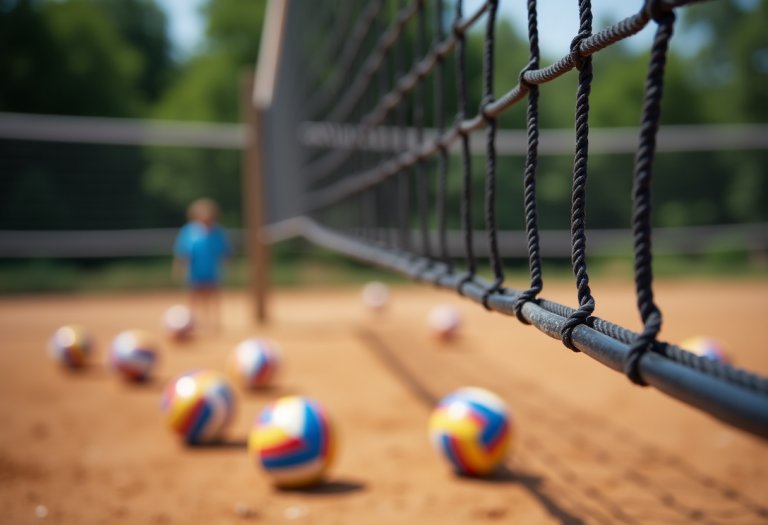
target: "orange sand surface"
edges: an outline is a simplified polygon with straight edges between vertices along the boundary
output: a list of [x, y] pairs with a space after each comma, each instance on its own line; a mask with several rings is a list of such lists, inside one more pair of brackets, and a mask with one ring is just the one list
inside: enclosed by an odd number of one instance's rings
[[[653, 389], [634, 386], [624, 377], [510, 317], [490, 313], [462, 298], [424, 286], [394, 287], [389, 307], [377, 314], [363, 308], [356, 289], [275, 291], [272, 301], [272, 322], [263, 329], [251, 324], [246, 294], [231, 293], [224, 296], [224, 325], [220, 334], [204, 333], [184, 344], [163, 340], [157, 323], [164, 309], [184, 299], [175, 293], [14, 297], [0, 301], [0, 523], [73, 523], [226, 524], [239, 523], [376, 524], [380, 523], [663, 524], [701, 523], [744, 524], [768, 523], [768, 443], [730, 427]], [[282, 345], [286, 360], [274, 388], [256, 393], [239, 392], [239, 412], [224, 444], [206, 447], [185, 448], [164, 426], [159, 409], [160, 390], [170, 377], [192, 367], [223, 369], [227, 353], [242, 339], [254, 334], [275, 338]], [[330, 410], [340, 433], [339, 457], [325, 485], [306, 491], [278, 491], [248, 458], [244, 444], [254, 417], [268, 401], [285, 394], [311, 395]], [[706, 334], [728, 341], [736, 365], [768, 375], [768, 343], [760, 329], [768, 320], [768, 282], [659, 282], [656, 295], [666, 317], [662, 339], [676, 343], [691, 335]], [[426, 439], [430, 403], [460, 386], [483, 386], [505, 398], [514, 413], [515, 443], [505, 467], [490, 481], [456, 477]], [[162, 360], [152, 382], [140, 385], [124, 384], [103, 367], [104, 350], [112, 336], [129, 327], [154, 331], [161, 342]], [[58, 370], [45, 353], [46, 340], [57, 326], [74, 322], [90, 327], [99, 346], [95, 364], [81, 373]], [[609, 282], [594, 286], [598, 315], [637, 331], [639, 327], [631, 283]], [[459, 338], [440, 344], [426, 333], [424, 320], [429, 309], [442, 301], [456, 305], [464, 317]], [[548, 283], [543, 296], [573, 306], [575, 293], [569, 283]], [[717, 313], [724, 300], [729, 309]]]

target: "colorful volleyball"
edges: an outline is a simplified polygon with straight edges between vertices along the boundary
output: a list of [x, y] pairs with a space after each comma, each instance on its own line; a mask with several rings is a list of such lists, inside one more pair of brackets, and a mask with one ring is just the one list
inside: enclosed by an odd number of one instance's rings
[[191, 336], [194, 328], [194, 318], [189, 308], [183, 305], [174, 305], [165, 312], [162, 318], [162, 326], [165, 332], [171, 337], [177, 339], [183, 339]]
[[726, 364], [732, 362], [725, 347], [722, 342], [710, 337], [701, 336], [688, 339], [679, 344], [680, 348], [688, 351], [700, 356], [719, 361]]
[[49, 340], [48, 347], [49, 354], [54, 360], [68, 368], [80, 368], [86, 365], [92, 353], [92, 340], [90, 336], [82, 326], [76, 325], [67, 325], [56, 330]]
[[381, 310], [387, 305], [389, 298], [389, 289], [384, 283], [373, 281], [366, 284], [362, 289], [361, 296], [363, 303], [369, 308], [373, 310]]
[[333, 460], [335, 447], [335, 435], [326, 410], [317, 402], [308, 398], [297, 396], [287, 396], [279, 399], [267, 406], [258, 417], [249, 436], [249, 454], [273, 479], [276, 485], [283, 487], [297, 487], [311, 485], [320, 481]]
[[227, 369], [231, 378], [245, 388], [261, 388], [270, 384], [279, 366], [281, 358], [281, 351], [279, 345], [271, 340], [260, 338], [249, 338], [239, 344], [230, 355], [227, 362]]
[[203, 444], [219, 440], [233, 419], [236, 403], [233, 390], [225, 376], [217, 371], [200, 369], [189, 371], [172, 380], [166, 387], [162, 395], [161, 407], [169, 427], [189, 444]]
[[449, 339], [455, 336], [458, 332], [461, 321], [461, 317], [458, 310], [452, 305], [448, 304], [442, 304], [433, 308], [429, 313], [427, 319], [427, 326], [430, 332], [437, 337], [443, 339]]
[[150, 334], [141, 330], [127, 330], [117, 335], [113, 340], [109, 349], [108, 362], [109, 366], [125, 378], [134, 381], [144, 381], [149, 377], [157, 361], [157, 349], [154, 340]]
[[503, 460], [510, 446], [512, 427], [511, 414], [505, 402], [492, 392], [481, 388], [467, 387], [458, 390], [442, 399], [431, 415], [429, 423], [429, 435], [434, 447], [446, 458], [459, 473], [472, 476], [486, 476], [491, 474]]

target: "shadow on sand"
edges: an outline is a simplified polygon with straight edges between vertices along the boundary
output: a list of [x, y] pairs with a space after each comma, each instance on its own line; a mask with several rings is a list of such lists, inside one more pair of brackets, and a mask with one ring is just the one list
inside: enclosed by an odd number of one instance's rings
[[332, 480], [308, 487], [290, 488], [278, 488], [277, 491], [288, 493], [299, 493], [309, 495], [335, 495], [346, 494], [361, 491], [365, 489], [365, 484], [360, 482], [345, 480]]
[[459, 478], [480, 483], [499, 484], [518, 484], [527, 490], [544, 508], [548, 513], [562, 525], [584, 525], [583, 519], [570, 513], [558, 505], [558, 503], [547, 494], [540, 489], [543, 482], [542, 478], [521, 472], [515, 472], [511, 470], [505, 465], [501, 465], [492, 476], [484, 478], [478, 478], [457, 474]]

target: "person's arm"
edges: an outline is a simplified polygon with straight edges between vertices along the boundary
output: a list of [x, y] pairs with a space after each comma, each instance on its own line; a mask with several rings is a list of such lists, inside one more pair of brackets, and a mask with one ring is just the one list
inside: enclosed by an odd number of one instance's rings
[[172, 278], [174, 282], [182, 282], [187, 271], [188, 262], [186, 258], [176, 256], [178, 257], [174, 258], [172, 266]]
[[188, 258], [189, 254], [188, 241], [188, 237], [187, 226], [182, 227], [177, 236], [174, 246], [174, 258], [171, 271], [172, 279], [176, 282], [182, 282], [188, 269]]

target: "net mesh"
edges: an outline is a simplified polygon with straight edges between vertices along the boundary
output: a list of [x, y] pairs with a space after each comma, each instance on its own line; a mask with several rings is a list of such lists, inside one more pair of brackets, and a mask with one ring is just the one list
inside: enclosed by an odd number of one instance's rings
[[[297, 103], [304, 122], [322, 122], [331, 138], [324, 147], [306, 151], [298, 174], [303, 188], [304, 232], [310, 239], [353, 256], [456, 291], [492, 310], [511, 315], [561, 340], [568, 349], [583, 352], [620, 371], [636, 384], [655, 386], [671, 394], [689, 372], [695, 372], [699, 393], [687, 402], [760, 435], [768, 436], [768, 379], [694, 354], [657, 340], [663, 316], [654, 302], [651, 241], [652, 179], [668, 49], [675, 23], [675, 8], [695, 2], [690, 0], [647, 0], [640, 12], [594, 34], [590, 0], [578, 1], [580, 27], [567, 55], [547, 67], [541, 67], [536, 0], [528, 0], [528, 64], [522, 64], [517, 84], [497, 98], [493, 90], [498, 0], [485, 1], [470, 11], [461, 2], [429, 1], [341, 0], [314, 10], [300, 9], [290, 30], [297, 31], [302, 74]], [[596, 302], [590, 290], [587, 263], [586, 199], [589, 170], [589, 116], [594, 54], [639, 32], [650, 23], [656, 26], [646, 77], [641, 122], [634, 164], [632, 224], [637, 305], [644, 329], [638, 334], [593, 316]], [[536, 176], [538, 161], [540, 85], [556, 80], [575, 68], [579, 77], [575, 97], [575, 136], [571, 209], [571, 244], [578, 308], [571, 308], [539, 298], [544, 286], [538, 224]], [[524, 173], [524, 208], [530, 283], [523, 291], [506, 286], [497, 233], [497, 131], [499, 118], [514, 106], [526, 103], [527, 145]], [[473, 209], [471, 133], [485, 131], [485, 165], [483, 210]], [[480, 277], [473, 247], [473, 218], [482, 211], [492, 277]], [[458, 214], [464, 237], [464, 259], [457, 265], [447, 247], [447, 225], [453, 214]], [[481, 72], [472, 72], [467, 57], [469, 32], [473, 29], [484, 31]], [[448, 198], [452, 162], [458, 161], [461, 199], [454, 210]], [[753, 407], [734, 419], [724, 414], [733, 403]], [[701, 398], [705, 383], [722, 389], [708, 399]], [[469, 104], [479, 86], [481, 101], [476, 111]], [[660, 369], [670, 361], [677, 366], [671, 376]], [[448, 151], [459, 151], [458, 159]]]

